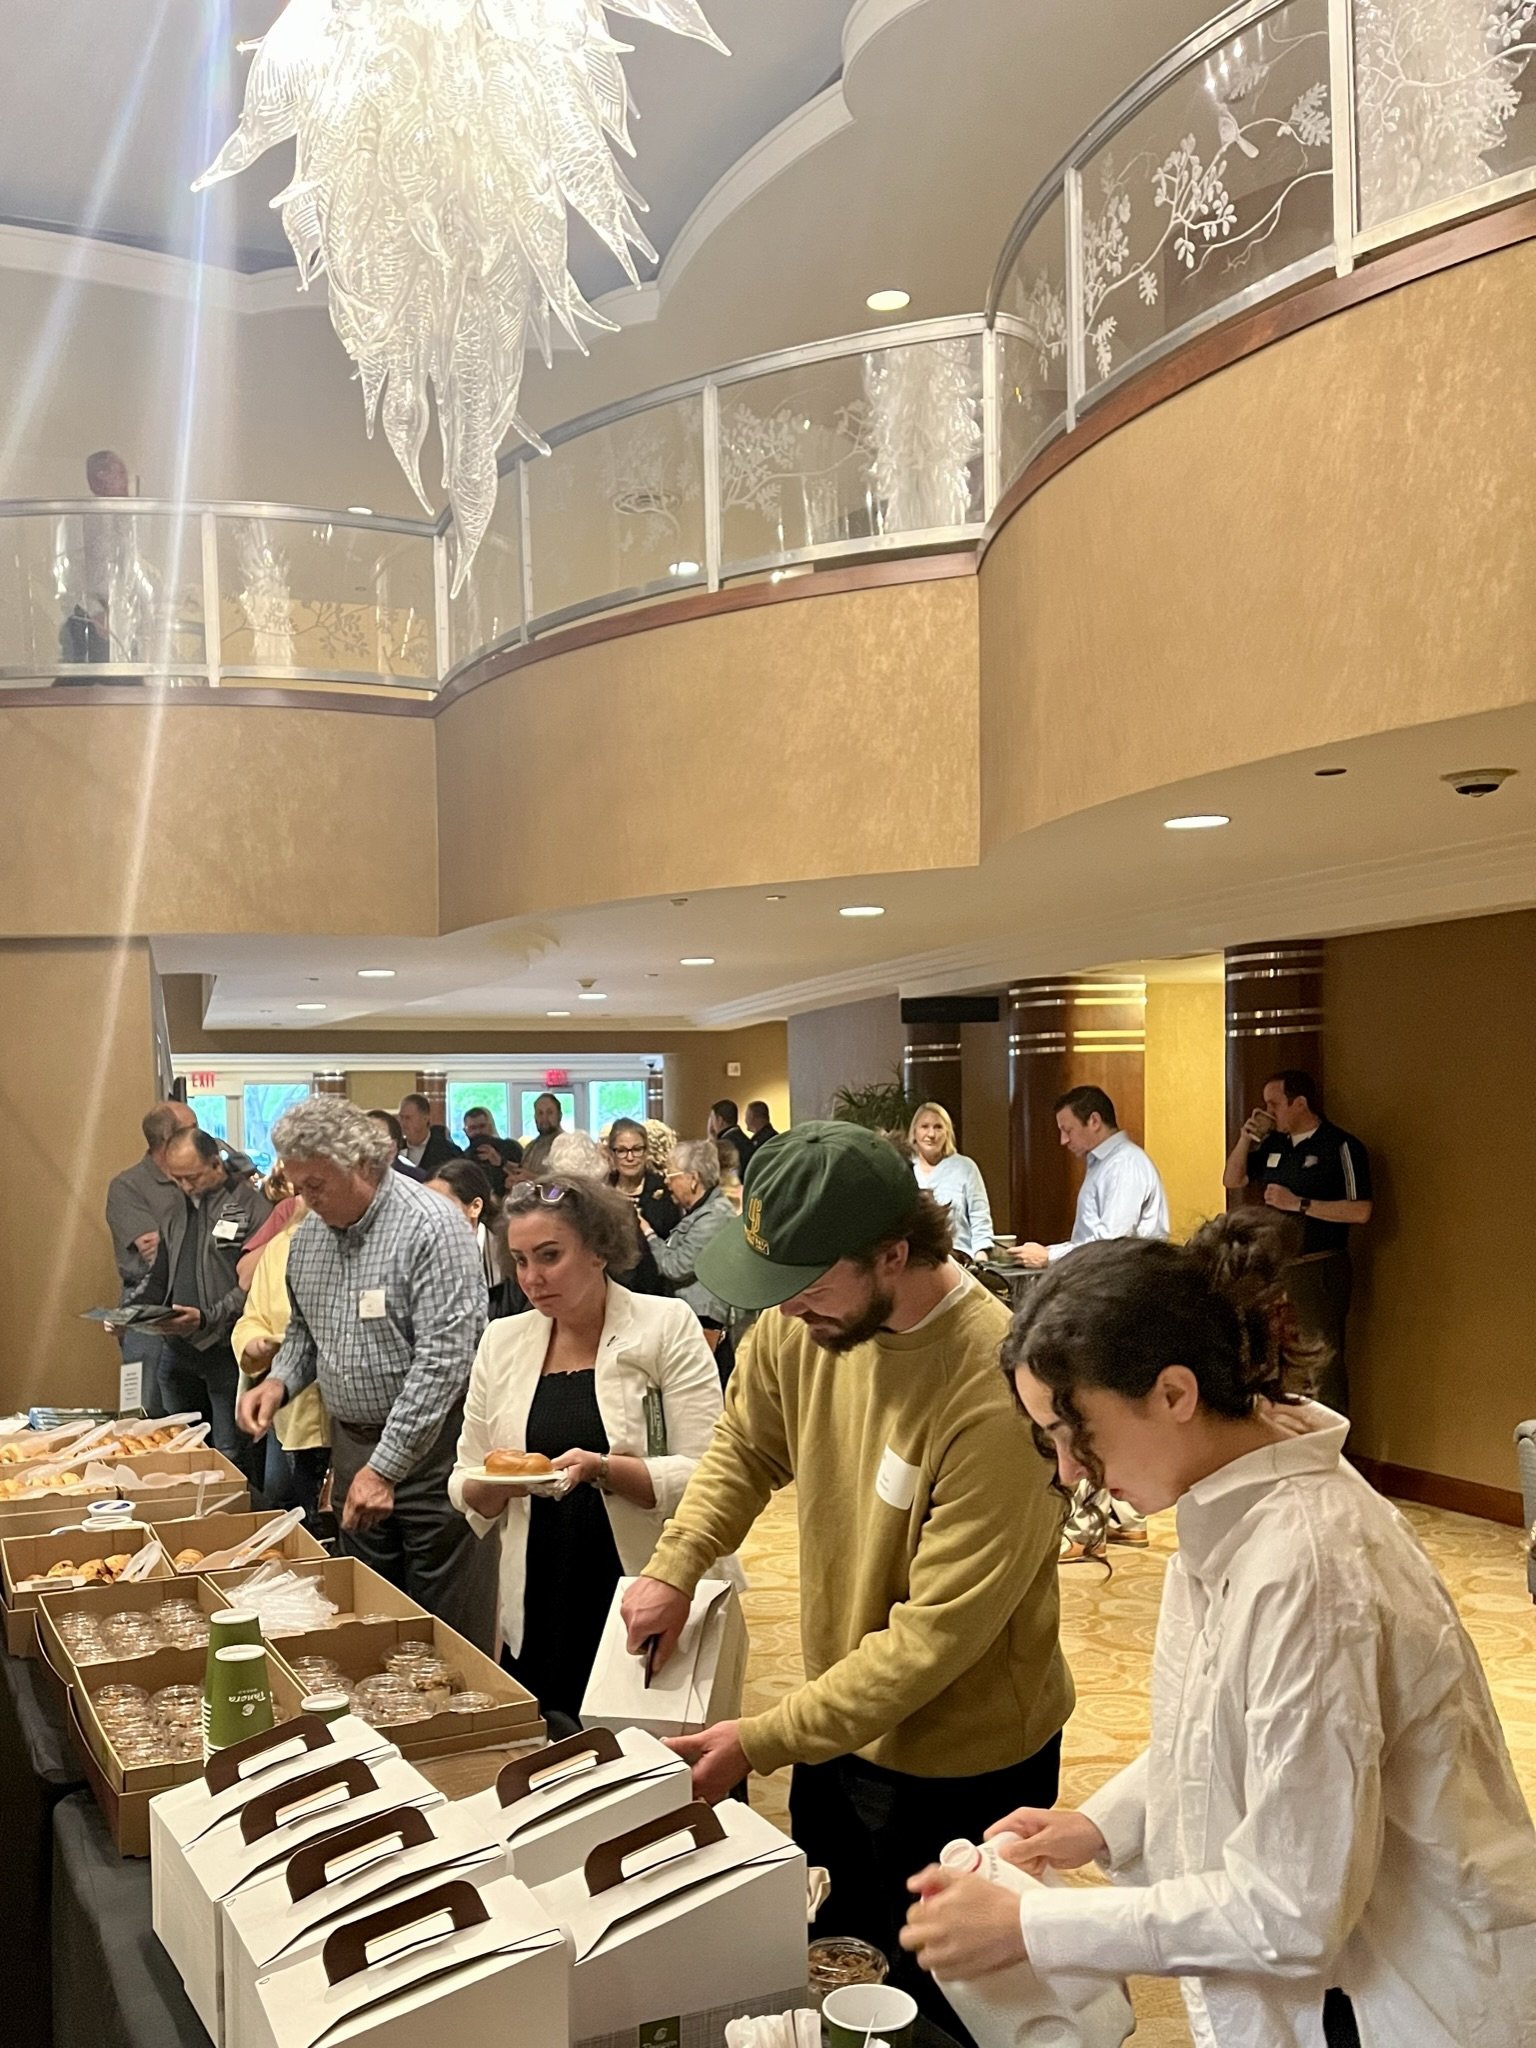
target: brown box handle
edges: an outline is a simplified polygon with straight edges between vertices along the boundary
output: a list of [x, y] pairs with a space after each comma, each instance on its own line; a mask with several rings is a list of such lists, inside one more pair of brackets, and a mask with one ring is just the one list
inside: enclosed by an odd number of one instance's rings
[[562, 1739], [526, 1756], [512, 1759], [502, 1769], [496, 1781], [496, 1793], [501, 1807], [507, 1807], [531, 1793], [533, 1779], [566, 1762], [590, 1755], [597, 1766], [621, 1759], [624, 1753], [614, 1732], [607, 1728], [594, 1728]]
[[704, 1801], [695, 1800], [593, 1848], [585, 1861], [584, 1874], [589, 1896], [593, 1897], [624, 1882], [624, 1861], [642, 1849], [675, 1834], [689, 1833], [698, 1849], [726, 1840], [725, 1831], [714, 1809]]
[[246, 1804], [241, 1813], [241, 1833], [246, 1844], [253, 1844], [275, 1831], [281, 1810], [302, 1803], [312, 1795], [336, 1785], [345, 1785], [350, 1796], [356, 1797], [377, 1789], [377, 1781], [368, 1766], [356, 1758], [346, 1758], [302, 1777], [271, 1788]]
[[295, 1743], [310, 1751], [333, 1742], [328, 1726], [307, 1715], [295, 1721], [277, 1722], [270, 1728], [249, 1736], [213, 1754], [204, 1767], [203, 1777], [211, 1793], [221, 1794], [240, 1782], [242, 1763], [269, 1750]]
[[368, 1968], [368, 1945], [388, 1934], [448, 1912], [456, 1932], [489, 1922], [490, 1910], [476, 1887], [464, 1880], [452, 1880], [426, 1892], [338, 1927], [326, 1940], [321, 1955], [328, 1983], [334, 1986]]
[[336, 1860], [370, 1843], [398, 1836], [404, 1850], [432, 1841], [433, 1829], [425, 1811], [418, 1806], [402, 1805], [366, 1819], [295, 1852], [287, 1864], [287, 1885], [292, 1901], [299, 1902], [327, 1885], [329, 1868]]

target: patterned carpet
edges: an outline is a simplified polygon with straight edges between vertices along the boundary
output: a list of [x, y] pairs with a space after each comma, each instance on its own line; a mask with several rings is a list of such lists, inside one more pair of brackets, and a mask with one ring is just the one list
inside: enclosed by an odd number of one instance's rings
[[[1063, 1568], [1063, 1640], [1078, 1689], [1078, 1709], [1066, 1732], [1063, 1800], [1075, 1805], [1134, 1756], [1145, 1741], [1148, 1721], [1147, 1679], [1165, 1558], [1174, 1549], [1172, 1516], [1155, 1520], [1148, 1552], [1116, 1551], [1113, 1576], [1084, 1564]], [[1521, 1531], [1408, 1504], [1403, 1509], [1445, 1579], [1483, 1659], [1527, 1800], [1536, 1808], [1536, 1610], [1526, 1589]], [[793, 1493], [776, 1498], [743, 1553], [753, 1588], [745, 1600], [753, 1637], [745, 1709], [759, 1712], [794, 1686], [801, 1676], [798, 1624], [798, 1550]], [[1137, 2048], [1186, 2048], [1190, 2040], [1176, 1986], [1169, 1981], [1135, 1980], [1133, 1989], [1138, 2017]], [[787, 1825], [788, 1772], [754, 1782], [753, 1802], [780, 1825]]]

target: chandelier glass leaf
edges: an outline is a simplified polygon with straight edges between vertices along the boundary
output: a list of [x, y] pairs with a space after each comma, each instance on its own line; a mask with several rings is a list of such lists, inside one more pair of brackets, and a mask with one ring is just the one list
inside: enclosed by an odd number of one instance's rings
[[546, 445], [517, 412], [525, 351], [532, 344], [549, 364], [554, 321], [584, 350], [582, 327], [615, 328], [583, 298], [568, 265], [567, 208], [581, 214], [637, 284], [636, 254], [657, 260], [638, 218], [646, 206], [622, 172], [615, 151], [633, 156], [622, 44], [609, 33], [607, 16], [625, 16], [724, 48], [695, 0], [290, 0], [255, 48], [239, 124], [194, 190], [239, 174], [277, 143], [295, 140], [295, 175], [275, 200], [305, 288], [324, 271], [333, 328], [357, 367], [370, 436], [378, 420], [419, 501], [432, 512], [419, 467], [435, 395], [443, 454], [443, 480], [454, 514], [454, 592], [461, 588], [495, 507], [498, 450], [509, 429], [543, 453]]

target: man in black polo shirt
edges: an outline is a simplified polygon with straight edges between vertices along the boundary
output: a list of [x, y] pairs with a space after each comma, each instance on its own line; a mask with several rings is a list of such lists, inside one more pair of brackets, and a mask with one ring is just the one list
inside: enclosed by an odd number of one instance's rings
[[1341, 1414], [1349, 1413], [1344, 1332], [1353, 1284], [1348, 1240], [1351, 1227], [1369, 1222], [1372, 1210], [1369, 1154], [1358, 1138], [1322, 1117], [1316, 1081], [1298, 1069], [1272, 1075], [1263, 1088], [1263, 1107], [1249, 1116], [1227, 1161], [1223, 1183], [1228, 1189], [1252, 1188], [1272, 1208], [1300, 1218], [1299, 1252], [1285, 1270], [1286, 1286], [1303, 1333], [1325, 1346], [1317, 1390], [1319, 1399]]

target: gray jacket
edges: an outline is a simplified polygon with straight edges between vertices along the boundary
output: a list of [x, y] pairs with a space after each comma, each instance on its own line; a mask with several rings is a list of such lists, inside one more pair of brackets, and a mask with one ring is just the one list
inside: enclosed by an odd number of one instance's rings
[[708, 1319], [728, 1328], [744, 1318], [697, 1280], [695, 1267], [699, 1253], [734, 1218], [735, 1212], [719, 1187], [709, 1190], [693, 1208], [685, 1213], [666, 1239], [650, 1238], [646, 1240], [659, 1271], [701, 1319]]
[[[113, 1242], [114, 1259], [123, 1284], [122, 1299], [125, 1304], [147, 1296], [158, 1262], [146, 1261], [136, 1249], [133, 1241], [152, 1231], [159, 1234], [163, 1249], [173, 1223], [185, 1214], [185, 1201], [178, 1186], [164, 1174], [147, 1151], [137, 1163], [114, 1176], [108, 1186], [105, 1209], [106, 1223]], [[222, 1148], [231, 1175], [249, 1179], [255, 1168], [244, 1154], [226, 1146]]]
[[224, 1184], [193, 1200], [190, 1210], [185, 1199], [165, 1233], [169, 1291], [173, 1290], [182, 1245], [189, 1227], [197, 1231], [198, 1301], [179, 1305], [197, 1307], [204, 1313], [201, 1328], [183, 1341], [201, 1352], [227, 1342], [245, 1304], [246, 1290], [238, 1284], [237, 1266], [248, 1239], [270, 1214], [272, 1205], [250, 1180], [227, 1169]]

